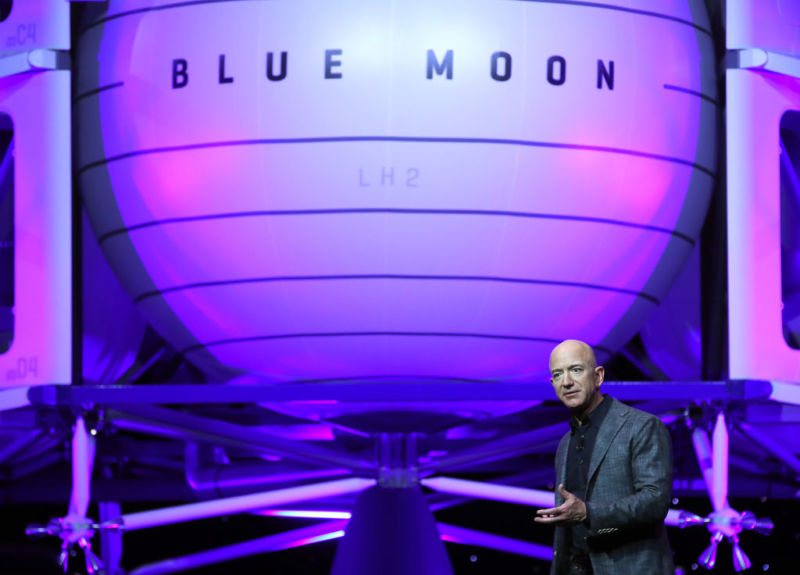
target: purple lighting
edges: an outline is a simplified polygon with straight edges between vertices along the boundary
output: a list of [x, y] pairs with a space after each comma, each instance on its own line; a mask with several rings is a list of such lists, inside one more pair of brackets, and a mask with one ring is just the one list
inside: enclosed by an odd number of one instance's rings
[[713, 432], [713, 484], [711, 487], [711, 492], [715, 510], [721, 509], [727, 505], [728, 477], [729, 437], [724, 413], [720, 411], [717, 416]]
[[130, 575], [164, 575], [218, 563], [257, 554], [284, 550], [342, 537], [347, 521], [333, 521], [261, 538], [254, 540], [166, 560], [142, 566], [130, 571]]
[[357, 478], [346, 479], [249, 495], [221, 499], [123, 515], [122, 520], [124, 530], [128, 531], [228, 514], [250, 511], [266, 507], [283, 505], [362, 491], [374, 485], [376, 480]]
[[704, 478], [705, 485], [710, 494], [714, 482], [713, 471], [713, 460], [711, 444], [706, 431], [698, 427], [693, 432], [692, 436], [696, 457]]
[[306, 518], [317, 519], [350, 519], [352, 515], [350, 512], [342, 511], [303, 510], [294, 510], [270, 509], [257, 512], [260, 515], [279, 517]]
[[[531, 512], [555, 505], [553, 461], [571, 418], [549, 383], [548, 354], [566, 337], [588, 342], [607, 371], [602, 390], [665, 423], [672, 440], [672, 499], [663, 526], [629, 508], [595, 542], [611, 555], [640, 537], [668, 531], [676, 565], [741, 570], [769, 562], [781, 574], [795, 558], [783, 535], [800, 500], [800, 124], [800, 0], [369, 0], [0, 0], [0, 493], [6, 529], [43, 537], [66, 571], [159, 575], [196, 570], [256, 572], [344, 575], [440, 575], [547, 571], [553, 526], [534, 525]], [[54, 567], [50, 554], [0, 542], [0, 573], [23, 561], [35, 573]], [[744, 530], [770, 535], [777, 524], [775, 545], [751, 544]], [[622, 465], [611, 448], [603, 464]]]
[[554, 496], [553, 492], [471, 481], [446, 477], [434, 477], [420, 480], [420, 484], [428, 488], [440, 492], [476, 498], [515, 503], [539, 507], [551, 507], [554, 503]]
[[787, 403], [795, 405], [800, 405], [800, 384], [786, 381], [776, 381], [774, 379], [771, 383], [772, 387], [771, 399], [778, 402]]
[[316, 543], [339, 538], [343, 537], [345, 534], [345, 530], [340, 530], [329, 533], [303, 539], [298, 540], [295, 545], [291, 545], [294, 547]]
[[30, 401], [28, 398], [28, 387], [8, 387], [8, 388], [0, 390], [0, 411], [4, 411], [30, 405]]
[[449, 542], [477, 546], [531, 557], [547, 561], [552, 560], [553, 552], [551, 547], [486, 533], [461, 527], [441, 523], [437, 524], [442, 540]]
[[800, 475], [800, 461], [793, 451], [784, 444], [759, 431], [755, 427], [743, 422], [739, 422], [736, 427], [745, 435], [763, 448], [782, 461], [796, 473]]
[[85, 520], [90, 498], [90, 489], [95, 453], [95, 437], [87, 431], [84, 418], [80, 415], [76, 420], [72, 442], [72, 491], [69, 508], [69, 517]]

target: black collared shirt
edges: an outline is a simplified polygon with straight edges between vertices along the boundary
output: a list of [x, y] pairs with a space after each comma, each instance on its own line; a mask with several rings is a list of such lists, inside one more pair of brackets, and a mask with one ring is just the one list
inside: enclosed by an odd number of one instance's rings
[[[570, 420], [571, 433], [566, 464], [566, 489], [584, 501], [586, 500], [588, 481], [589, 467], [594, 447], [599, 430], [612, 402], [604, 396], [599, 405], [582, 421], [574, 417]], [[588, 554], [588, 547], [586, 542], [587, 526], [584, 522], [571, 526], [568, 531], [570, 554]]]

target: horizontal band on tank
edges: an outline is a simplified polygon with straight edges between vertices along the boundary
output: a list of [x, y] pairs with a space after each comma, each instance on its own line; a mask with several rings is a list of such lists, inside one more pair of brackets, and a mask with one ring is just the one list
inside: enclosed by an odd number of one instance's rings
[[[179, 354], [184, 355], [193, 351], [216, 346], [259, 341], [312, 338], [349, 337], [424, 337], [447, 338], [469, 338], [535, 342], [540, 343], [551, 343], [556, 345], [562, 341], [555, 338], [549, 338], [495, 334], [432, 332], [321, 332], [319, 333], [308, 333], [280, 334], [227, 339], [193, 345], [179, 351]], [[595, 347], [595, 350], [608, 351], [601, 348]]]
[[124, 82], [120, 81], [96, 88], [80, 94], [74, 96], [72, 100], [73, 104], [81, 100], [98, 94], [105, 91], [123, 86]]
[[712, 97], [697, 91], [682, 87], [668, 84], [664, 84], [663, 87], [668, 90], [679, 92], [698, 97], [718, 107], [720, 106], [720, 102]]
[[[649, 11], [619, 6], [613, 6], [592, 2], [577, 0], [516, 0], [526, 2], [537, 3], [556, 4], [577, 6], [623, 12], [648, 17], [652, 17], [666, 20], [689, 26], [700, 32], [711, 36], [711, 31], [700, 26], [689, 20], [656, 12]], [[187, 6], [230, 2], [232, 0], [187, 0], [181, 2], [131, 10], [98, 19], [80, 30], [79, 37], [87, 31], [108, 21], [142, 13], [187, 7]]]
[[535, 279], [486, 276], [415, 275], [405, 274], [359, 274], [357, 275], [296, 276], [282, 276], [247, 278], [195, 283], [146, 292], [135, 297], [134, 302], [138, 303], [145, 299], [172, 292], [210, 287], [226, 286], [257, 283], [346, 280], [387, 280], [462, 281], [495, 282], [573, 287], [615, 292], [644, 298], [652, 302], [656, 305], [660, 305], [660, 300], [652, 295], [634, 290], [601, 285], [575, 282]]
[[[356, 382], [373, 383], [378, 382], [385, 383], [416, 382], [429, 382], [458, 384], [469, 383], [492, 383], [500, 380], [493, 378], [469, 378], [461, 376], [434, 376], [418, 374], [394, 373], [390, 375], [383, 373], [379, 373], [374, 375], [366, 375], [339, 377], [311, 377], [288, 380], [276, 382], [280, 384], [315, 383], [351, 383]], [[224, 385], [235, 385], [236, 381], [227, 383]], [[268, 385], [273, 385], [276, 383], [271, 381]], [[242, 376], [245, 378], [249, 376]]]
[[139, 156], [203, 149], [260, 145], [282, 145], [375, 142], [457, 144], [502, 145], [524, 147], [536, 147], [556, 149], [565, 149], [626, 155], [687, 166], [707, 174], [713, 179], [715, 175], [713, 170], [686, 159], [633, 150], [602, 146], [514, 139], [396, 136], [343, 136], [237, 140], [208, 142], [178, 146], [172, 146], [138, 150], [125, 153], [88, 163], [78, 169], [79, 175], [94, 168], [103, 166], [121, 160]]
[[707, 34], [708, 36], [712, 36], [711, 31], [698, 25], [692, 21], [677, 17], [656, 12], [619, 6], [615, 6], [579, 0], [515, 0], [525, 2], [567, 5], [571, 5], [601, 9], [623, 12], [649, 17], [659, 18], [689, 26], [700, 32]]
[[[225, 3], [231, 2], [233, 0], [186, 0], [179, 2], [175, 2], [171, 4], [134, 9], [101, 18], [93, 22], [80, 30], [78, 36], [82, 36], [85, 32], [108, 21], [119, 19], [124, 17], [146, 13], [186, 7], [194, 5]], [[238, 0], [241, 1], [255, 1], [253, 0]]]
[[695, 240], [683, 233], [658, 226], [597, 217], [496, 210], [435, 209], [391, 208], [343, 208], [339, 209], [279, 210], [248, 211], [219, 214], [210, 214], [155, 220], [109, 231], [97, 238], [100, 245], [112, 237], [151, 227], [166, 225], [222, 219], [231, 219], [249, 217], [318, 215], [364, 214], [394, 214], [492, 216], [575, 221], [605, 224], [639, 229], [667, 234], [687, 242], [690, 246], [695, 246]]
[[[277, 384], [318, 383], [342, 383], [363, 382], [368, 384], [378, 382], [382, 384], [407, 382], [444, 383], [460, 384], [465, 383], [493, 383], [501, 380], [494, 378], [469, 378], [461, 376], [435, 376], [420, 374], [394, 373], [390, 375], [383, 373], [372, 375], [366, 375], [339, 377], [312, 377], [287, 380]], [[609, 350], [597, 346], [593, 348], [610, 354]], [[229, 382], [225, 385], [232, 385], [236, 383]], [[274, 385], [273, 381], [266, 385]]]

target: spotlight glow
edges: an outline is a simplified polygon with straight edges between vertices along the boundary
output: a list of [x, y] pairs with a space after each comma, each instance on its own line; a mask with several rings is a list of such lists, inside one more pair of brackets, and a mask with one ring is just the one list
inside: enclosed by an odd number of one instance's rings
[[267, 510], [259, 511], [258, 514], [267, 516], [320, 519], [350, 519], [352, 515], [350, 512], [342, 511], [303, 510], [291, 510], [269, 509]]

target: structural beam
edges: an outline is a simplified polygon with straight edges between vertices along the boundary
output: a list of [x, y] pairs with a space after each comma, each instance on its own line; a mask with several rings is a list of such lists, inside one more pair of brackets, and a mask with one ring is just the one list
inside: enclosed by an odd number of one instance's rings
[[345, 479], [240, 496], [183, 505], [127, 514], [121, 516], [121, 525], [124, 532], [218, 516], [252, 511], [265, 508], [285, 505], [362, 491], [376, 484], [376, 480], [359, 478]]
[[746, 436], [767, 451], [779, 459], [792, 469], [796, 474], [800, 475], [800, 461], [793, 452], [747, 423], [740, 422], [736, 424], [736, 428]]
[[420, 480], [422, 485], [435, 491], [449, 494], [481, 499], [499, 501], [544, 508], [552, 507], [555, 503], [555, 497], [553, 492], [549, 491], [528, 489], [512, 486], [466, 480], [448, 477], [436, 477]]
[[141, 566], [131, 571], [129, 575], [164, 575], [188, 570], [253, 555], [283, 550], [341, 537], [347, 524], [347, 520], [337, 520], [319, 524], [244, 542], [161, 561]]
[[[45, 385], [31, 387], [26, 394], [30, 402], [37, 405], [82, 405], [117, 406], [143, 404], [168, 405], [251, 403], [303, 401], [386, 402], [401, 401], [540, 401], [556, 399], [551, 384], [544, 382], [512, 383], [496, 382], [385, 381], [360, 382], [291, 383], [239, 385], [217, 384], [176, 384], [101, 386], [86, 385], [78, 386]], [[754, 380], [734, 380], [729, 381], [663, 382], [604, 382], [604, 389], [619, 400], [630, 401], [664, 399], [688, 401], [719, 399], [765, 399], [773, 392], [770, 381]]]
[[41, 430], [35, 429], [33, 431], [25, 432], [15, 439], [9, 442], [0, 449], [0, 465], [4, 464], [4, 463], [29, 447], [42, 436]]
[[445, 470], [461, 467], [490, 459], [494, 460], [516, 456], [527, 453], [536, 448], [538, 444], [557, 440], [565, 433], [568, 428], [565, 422], [497, 440], [472, 448], [463, 450], [431, 461], [421, 466], [421, 470], [428, 474]]
[[195, 439], [218, 444], [278, 453], [289, 459], [309, 462], [322, 463], [350, 469], [356, 472], [374, 472], [374, 466], [371, 462], [347, 454], [299, 441], [295, 441], [254, 431], [248, 428], [213, 419], [198, 416], [180, 411], [151, 406], [137, 405], [127, 405], [122, 412], [113, 411], [107, 413], [111, 420], [132, 419], [138, 424], [140, 430], [158, 433], [163, 430], [173, 437], [177, 434], [184, 439]]
[[530, 557], [547, 561], [551, 561], [553, 557], [553, 551], [551, 547], [469, 529], [442, 523], [437, 524], [442, 540], [454, 543], [476, 546]]

